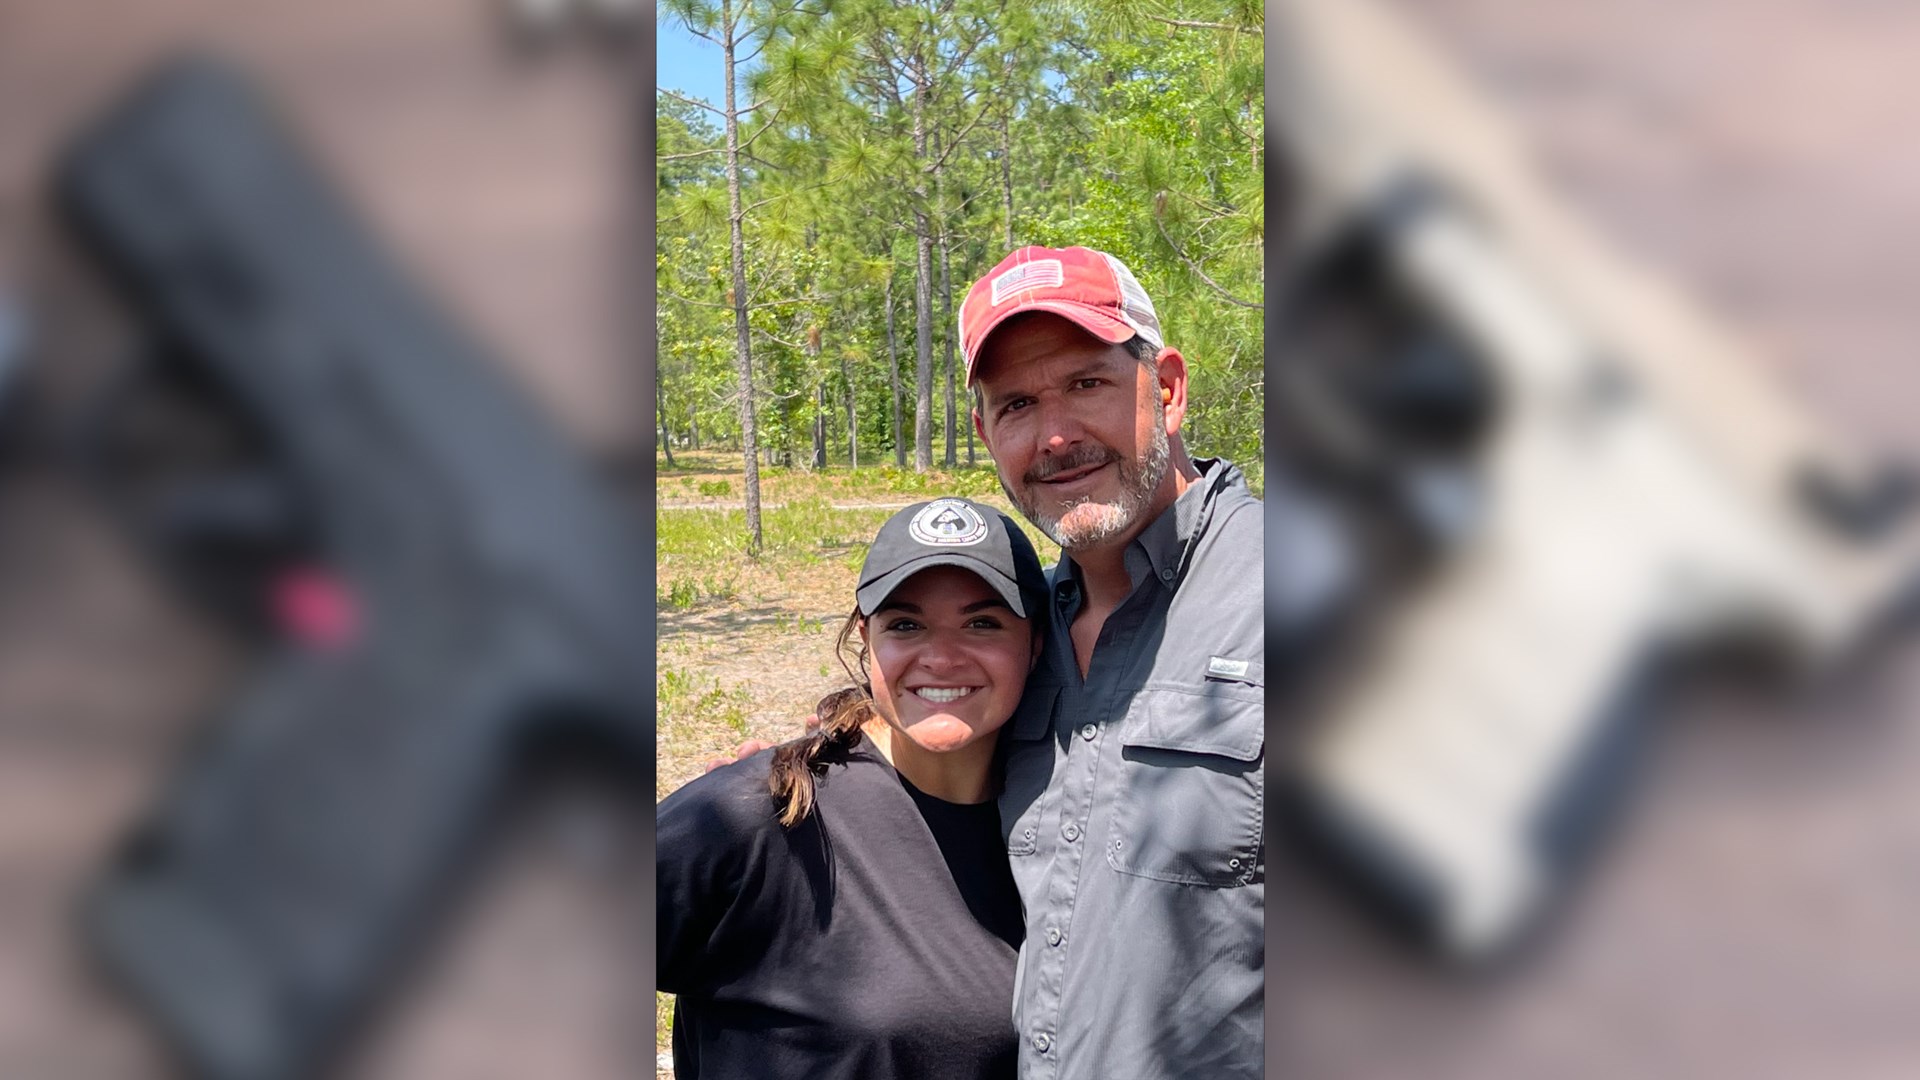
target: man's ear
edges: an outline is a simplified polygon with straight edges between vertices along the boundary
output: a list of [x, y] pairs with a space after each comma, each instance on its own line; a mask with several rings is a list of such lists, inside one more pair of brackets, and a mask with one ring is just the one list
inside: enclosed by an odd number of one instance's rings
[[980, 412], [977, 408], [970, 410], [970, 413], [974, 429], [977, 435], [983, 443], [986, 442], [983, 420]]
[[1157, 362], [1158, 376], [1157, 392], [1161, 397], [1165, 416], [1166, 432], [1170, 437], [1179, 433], [1187, 408], [1188, 374], [1184, 359], [1180, 351], [1166, 346], [1159, 353]]

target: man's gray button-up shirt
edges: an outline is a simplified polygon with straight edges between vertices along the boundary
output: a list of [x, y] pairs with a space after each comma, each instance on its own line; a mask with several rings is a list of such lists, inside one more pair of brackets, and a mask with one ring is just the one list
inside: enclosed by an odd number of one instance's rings
[[1001, 735], [1007, 777], [1001, 807], [1011, 863], [1025, 904], [1027, 932], [1017, 977], [1014, 1019], [1022, 1038], [1022, 1080], [1226, 1080], [1261, 1076], [1264, 945], [1264, 662], [1262, 513], [1239, 471], [1221, 460], [1196, 461], [1202, 477], [1130, 544], [1124, 556], [1133, 590], [1105, 622], [1082, 680], [1068, 631], [1082, 603], [1077, 568], [1066, 559], [1052, 576], [1055, 599], [1045, 650], [1016, 714]]

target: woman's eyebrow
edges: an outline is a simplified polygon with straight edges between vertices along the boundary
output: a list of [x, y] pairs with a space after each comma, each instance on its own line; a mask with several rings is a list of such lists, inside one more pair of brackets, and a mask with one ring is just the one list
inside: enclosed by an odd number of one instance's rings
[[[984, 609], [997, 608], [1012, 610], [1003, 598], [995, 596], [966, 605], [961, 611], [962, 614], [970, 614]], [[921, 606], [909, 602], [888, 600], [874, 614], [890, 610], [898, 610], [917, 615], [922, 614]]]
[[991, 608], [999, 608], [1011, 610], [1010, 606], [1003, 598], [997, 596], [981, 600], [962, 608], [962, 614], [970, 614], [980, 610]]

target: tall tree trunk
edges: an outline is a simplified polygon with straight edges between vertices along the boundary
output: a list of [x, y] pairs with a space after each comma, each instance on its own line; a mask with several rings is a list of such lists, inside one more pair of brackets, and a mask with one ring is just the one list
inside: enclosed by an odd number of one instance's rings
[[884, 295], [889, 363], [888, 369], [890, 388], [891, 418], [891, 431], [896, 467], [904, 469], [906, 465], [906, 444], [903, 438], [901, 409], [902, 391], [900, 383], [895, 326], [895, 311], [892, 296], [893, 277], [890, 272], [885, 284]]
[[744, 501], [749, 553], [758, 553], [763, 545], [753, 379], [746, 287], [738, 121], [736, 94], [733, 0], [722, 0], [722, 25], [724, 29], [725, 165], [728, 188], [731, 254], [730, 258], [739, 383], [742, 448], [744, 467]]
[[813, 427], [813, 442], [812, 467], [816, 470], [824, 469], [826, 465], [826, 428], [828, 407], [826, 381], [823, 377], [817, 384], [816, 401], [816, 411]]
[[915, 292], [916, 397], [915, 402], [915, 471], [925, 471], [932, 466], [931, 434], [932, 374], [931, 313], [931, 253], [932, 243], [928, 218], [924, 212], [915, 210], [917, 261]]
[[916, 164], [924, 171], [916, 178], [914, 220], [916, 247], [915, 312], [916, 374], [915, 429], [915, 470], [923, 472], [932, 466], [931, 435], [932, 362], [931, 327], [931, 227], [927, 211], [927, 179], [924, 169], [929, 156], [926, 120], [926, 99], [930, 91], [929, 78], [916, 55], [914, 98], [912, 112], [912, 134]]
[[696, 451], [701, 450], [702, 446], [698, 424], [699, 411], [697, 407], [690, 409], [690, 448]]
[[656, 358], [656, 413], [660, 444], [669, 467], [676, 467], [671, 451], [672, 434], [670, 429], [665, 401], [663, 380], [659, 376], [659, 371]]
[[956, 463], [956, 375], [954, 334], [956, 329], [953, 316], [948, 235], [943, 227], [940, 236], [940, 285], [942, 305], [944, 356], [946, 381], [945, 390], [945, 419], [944, 464], [951, 469]]
[[[971, 419], [971, 395], [963, 388], [961, 395], [961, 410], [965, 415], [961, 422], [965, 432], [966, 448], [966, 465], [972, 468], [976, 463], [975, 431]], [[968, 255], [973, 245], [962, 245], [962, 279], [970, 281], [974, 278], [971, 268], [976, 260]]]
[[[1010, 119], [1011, 105], [1009, 102], [1002, 110], [1000, 129], [1001, 140], [1000, 153], [1003, 188], [1006, 251], [1003, 255], [1012, 251], [1015, 245], [1014, 228], [1014, 205], [1011, 166], [1012, 147], [1010, 136]], [[971, 435], [969, 464], [971, 464]]]
[[[966, 447], [966, 463], [968, 467], [973, 467], [977, 463], [974, 426], [971, 422], [970, 405], [963, 405], [969, 412], [969, 420], [962, 422], [965, 429]], [[973, 276], [968, 264], [973, 260], [963, 258], [963, 277], [970, 280]], [[968, 396], [963, 393], [963, 400]]]
[[[943, 465], [950, 469], [956, 464], [955, 395], [953, 328], [949, 266], [949, 241], [947, 213], [944, 196], [943, 167], [937, 166], [932, 169], [933, 206], [938, 227], [936, 239], [939, 257], [939, 291], [943, 314], [941, 334], [945, 375]], [[941, 131], [935, 130], [931, 135], [931, 147], [934, 158], [939, 161], [944, 149]]]
[[855, 470], [859, 468], [858, 448], [854, 385], [850, 375], [846, 357], [844, 351], [839, 362], [845, 390], [845, 403], [850, 469]]

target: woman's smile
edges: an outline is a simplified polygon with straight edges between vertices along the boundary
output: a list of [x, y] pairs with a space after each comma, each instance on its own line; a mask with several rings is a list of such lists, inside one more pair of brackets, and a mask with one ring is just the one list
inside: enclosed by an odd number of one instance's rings
[[880, 604], [862, 628], [869, 649], [868, 672], [877, 713], [900, 734], [924, 750], [943, 753], [973, 744], [1002, 727], [1019, 701], [1032, 660], [1034, 639], [1028, 621], [1014, 614], [998, 591], [969, 569], [945, 565], [932, 567], [909, 577]]

